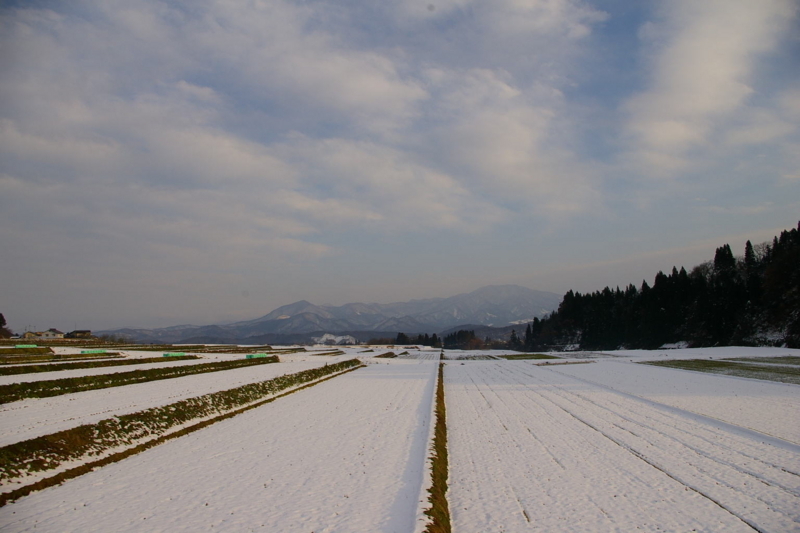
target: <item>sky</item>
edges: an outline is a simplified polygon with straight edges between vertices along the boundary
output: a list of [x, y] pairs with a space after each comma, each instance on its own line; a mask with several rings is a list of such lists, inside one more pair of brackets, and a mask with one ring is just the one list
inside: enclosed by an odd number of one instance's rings
[[800, 221], [800, 5], [792, 0], [676, 0], [668, 2], [613, 0], [513, 0], [269, 1], [44, 0], [3, 2], [0, 15], [0, 309], [12, 329], [99, 329], [221, 323], [258, 317], [279, 306], [305, 299], [317, 304], [379, 303], [455, 295], [493, 284], [515, 284], [560, 293], [651, 282], [658, 271], [712, 260], [715, 248], [727, 243], [741, 255], [746, 241], [763, 242]]

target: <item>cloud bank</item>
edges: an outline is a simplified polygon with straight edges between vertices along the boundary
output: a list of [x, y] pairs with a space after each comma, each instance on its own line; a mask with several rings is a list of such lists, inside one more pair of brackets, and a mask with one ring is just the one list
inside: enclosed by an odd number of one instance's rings
[[[497, 281], [537, 284], [536, 273], [588, 254], [601, 261], [625, 254], [685, 247], [688, 241], [792, 225], [798, 208], [800, 97], [796, 4], [790, 1], [678, 2], [626, 11], [619, 3], [570, 0], [402, 1], [377, 5], [326, 1], [234, 3], [210, 0], [188, 3], [159, 1], [9, 4], [0, 11], [0, 236], [4, 313], [18, 330], [33, 320], [78, 320], [87, 327], [248, 318], [294, 299], [383, 300], [427, 296], [433, 285], [444, 295]], [[546, 290], [564, 290], [587, 278], [550, 278]]]

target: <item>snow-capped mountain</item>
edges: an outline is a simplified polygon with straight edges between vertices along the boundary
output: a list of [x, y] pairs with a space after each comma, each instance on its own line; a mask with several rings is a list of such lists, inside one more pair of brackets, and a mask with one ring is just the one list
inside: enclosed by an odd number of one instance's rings
[[304, 300], [280, 307], [259, 318], [217, 326], [183, 326], [146, 330], [116, 330], [108, 333], [127, 336], [141, 340], [165, 342], [177, 342], [189, 339], [208, 338], [241, 342], [249, 338], [271, 334], [332, 333], [362, 331], [420, 333], [438, 332], [462, 324], [472, 324], [490, 326], [504, 326], [524, 323], [555, 310], [561, 301], [560, 295], [515, 285], [497, 285], [484, 287], [468, 293], [446, 298], [435, 298], [385, 304], [368, 303], [351, 303], [340, 306], [315, 305]]

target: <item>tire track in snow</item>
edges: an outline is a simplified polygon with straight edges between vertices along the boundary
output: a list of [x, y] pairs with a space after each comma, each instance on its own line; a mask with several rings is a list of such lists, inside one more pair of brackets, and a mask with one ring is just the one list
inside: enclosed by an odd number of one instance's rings
[[[524, 405], [519, 400], [522, 398], [512, 395], [508, 396], [509, 400], [517, 404], [512, 407], [507, 404], [500, 395], [496, 395], [499, 401], [507, 406], [507, 411], [506, 416], [513, 417], [524, 427], [524, 422], [520, 414], [529, 412], [531, 405]], [[583, 497], [601, 513], [603, 517], [609, 520], [609, 528], [614, 527], [611, 523], [611, 517], [604, 507], [608, 507], [607, 503], [605, 504], [595, 495], [589, 493]], [[561, 447], [566, 445], [574, 439], [580, 441], [582, 440], [596, 449], [598, 453], [603, 453], [601, 447], [595, 445], [592, 438], [587, 439], [576, 431], [572, 439], [564, 439], [567, 443], [562, 443]], [[512, 382], [518, 381], [514, 373], [503, 367], [498, 370], [504, 377]], [[651, 523], [658, 523], [659, 519], [657, 516], [652, 514], [646, 508], [640, 510], [640, 514], [648, 516]], [[635, 478], [639, 483], [646, 484], [646, 480], [637, 475], [635, 471], [625, 473], [626, 477]], [[576, 455], [581, 455], [583, 450], [578, 446], [570, 446], [572, 453]], [[578, 469], [577, 475], [583, 479], [585, 483], [590, 483], [590, 478]], [[555, 421], [555, 425], [564, 422], [557, 421], [557, 417], [549, 416]], [[529, 434], [536, 438], [530, 428], [526, 428]], [[544, 413], [549, 413], [546, 409]]]
[[[789, 452], [761, 444], [761, 451], [771, 455], [761, 462], [735, 453], [740, 445], [757, 454], [759, 441], [715, 427], [716, 437], [703, 422], [673, 413], [668, 417], [655, 406], [554, 373], [549, 369], [513, 362], [481, 363], [454, 366], [448, 384], [448, 409], [453, 414], [451, 502], [458, 513], [454, 529], [524, 531], [531, 529], [596, 531], [646, 529], [752, 531], [788, 531], [797, 527], [787, 506], [797, 507], [790, 475], [780, 469]], [[775, 512], [750, 495], [752, 483], [741, 490], [716, 486], [714, 475], [736, 479], [753, 478], [770, 493], [756, 495], [780, 508]], [[530, 522], [510, 520], [512, 502], [527, 510]], [[713, 466], [708, 472], [684, 465], [684, 457], [694, 457]], [[784, 487], [770, 487], [761, 477], [782, 474]], [[686, 469], [711, 488], [686, 482]], [[541, 451], [551, 451], [557, 462]], [[690, 440], [695, 431], [705, 434]], [[477, 509], [462, 509], [472, 503]]]
[[[739, 490], [729, 478], [732, 470], [754, 482], [758, 482], [784, 492], [786, 496], [795, 499], [800, 497], [800, 488], [796, 484], [797, 480], [786, 474], [785, 469], [751, 456], [733, 456], [737, 453], [728, 444], [724, 448], [731, 453], [719, 455], [720, 442], [697, 441], [694, 434], [698, 429], [698, 424], [691, 424], [690, 431], [681, 426], [688, 423], [685, 419], [674, 415], [667, 415], [667, 422], [661, 424], [675, 431], [671, 434], [658, 430], [653, 424], [654, 416], [645, 416], [649, 423], [643, 424], [630, 416], [626, 416], [622, 413], [636, 413], [643, 406], [641, 402], [621, 398], [619, 402], [617, 393], [607, 394], [600, 392], [611, 408], [600, 405], [580, 393], [575, 393], [570, 397], [564, 396], [568, 400], [578, 397], [597, 409], [611, 412], [614, 416], [639, 428], [639, 434], [617, 423], [611, 424], [648, 444], [664, 448], [664, 443], [655, 440], [667, 440], [670, 444], [685, 447], [699, 456], [697, 461], [692, 463], [698, 470], [735, 490]], [[761, 471], [756, 468], [747, 468], [740, 465], [748, 461], [760, 463]], [[726, 466], [731, 470], [723, 470], [722, 476], [710, 471], [715, 467]], [[757, 497], [769, 505], [774, 503], [776, 494], [767, 500]], [[604, 413], [600, 412], [598, 416], [602, 417]], [[575, 404], [577, 408], [583, 406]]]
[[[728, 444], [701, 439], [700, 445], [695, 440], [695, 434], [683, 429], [676, 424], [672, 426], [680, 435], [671, 435], [660, 433], [662, 437], [672, 439], [681, 445], [685, 446], [706, 459], [728, 466], [743, 475], [749, 476], [758, 481], [777, 488], [786, 492], [793, 497], [800, 497], [800, 491], [796, 484], [796, 474], [787, 470], [783, 467], [749, 454], [740, 453]], [[768, 471], [758, 472], [756, 468], [748, 468], [740, 465], [749, 461], [755, 462]], [[621, 430], [629, 432], [635, 437], [645, 439], [644, 435], [637, 434], [628, 428], [615, 423], [614, 425]], [[621, 414], [615, 409], [615, 414], [629, 423], [639, 425], [637, 421]], [[713, 453], [703, 448], [703, 444], [713, 446], [715, 452], [721, 451], [724, 453]], [[680, 420], [680, 417], [670, 417], [671, 420]], [[769, 481], [765, 480], [764, 475], [770, 475]], [[617, 404], [617, 408], [624, 409], [625, 406]], [[588, 398], [578, 395], [591, 402]]]
[[[763, 458], [764, 447], [750, 446], [751, 441], [740, 439], [731, 440], [731, 435], [723, 430], [703, 424], [693, 423], [685, 418], [676, 414], [674, 408], [670, 408], [666, 411], [652, 408], [649, 401], [643, 401], [600, 386], [606, 406], [616, 416], [634, 425], [653, 429], [654, 425], [667, 426], [674, 431], [670, 434], [658, 432], [662, 437], [676, 440], [682, 445], [707, 458], [726, 465], [760, 481], [784, 490], [794, 497], [800, 497], [800, 488], [795, 473], [787, 470], [785, 463], [797, 462], [797, 456], [787, 451], [779, 450], [770, 450], [785, 464], [780, 465], [775, 461], [768, 461]], [[643, 438], [644, 433], [640, 434], [627, 427], [614, 423], [620, 430], [629, 432], [636, 437]], [[746, 468], [740, 465], [755, 461], [761, 468], [760, 472], [756, 467]], [[591, 404], [598, 406], [594, 401], [579, 393], [573, 393]], [[645, 424], [624, 413], [631, 413], [649, 422]], [[566, 375], [567, 380], [579, 379]], [[747, 448], [747, 453], [738, 448]]]
[[[613, 405], [606, 407], [578, 392], [559, 387], [550, 389], [548, 399], [569, 414], [676, 480], [709, 499], [757, 530], [788, 531], [797, 526], [798, 490], [765, 481], [757, 475], [729, 462], [717, 460], [714, 449], [699, 451], [677, 437], [691, 435], [698, 424], [676, 416], [669, 416], [671, 423], [660, 426], [670, 428], [669, 433], [657, 428], [651, 423], [634, 420], [638, 410], [653, 411], [643, 402], [626, 398], [620, 394], [596, 388], [588, 389], [592, 394]], [[640, 430], [640, 434], [625, 430], [634, 439], [627, 439], [622, 435], [611, 435], [612, 431], [599, 429], [604, 424], [611, 428], [620, 426], [610, 421], [617, 419], [629, 422]], [[772, 466], [766, 473], [774, 475], [783, 473]], [[554, 396], [570, 403], [572, 408], [556, 401]], [[757, 521], [747, 516], [758, 515]], [[645, 420], [653, 420], [649, 415]], [[682, 457], [679, 462], [674, 457]]]
[[[470, 395], [469, 399], [472, 409], [476, 413], [492, 413], [494, 416], [491, 403], [481, 390], [477, 383], [470, 377], [474, 389], [483, 401], [478, 403], [475, 394]], [[529, 523], [530, 519], [517, 493], [512, 486], [503, 485], [502, 490], [507, 499], [515, 502], [520, 515]], [[484, 443], [488, 443], [493, 449], [493, 454], [506, 454], [507, 450], [497, 445], [493, 436], [487, 431], [485, 427], [481, 426], [480, 429], [481, 439]], [[474, 468], [483, 463], [479, 458], [471, 457], [470, 462]], [[495, 415], [495, 421], [508, 432], [508, 430]], [[451, 501], [451, 506], [454, 510], [453, 512], [454, 518], [458, 511]]]
[[764, 533], [750, 522], [735, 513], [713, 498], [699, 490], [687, 484], [677, 477], [671, 474], [663, 468], [649, 460], [643, 455], [639, 453], [635, 450], [616, 440], [598, 428], [567, 410], [562, 408], [564, 412], [571, 416], [576, 420], [584, 424], [591, 429], [595, 431], [618, 446], [624, 449], [679, 483], [714, 503], [722, 509], [760, 533]]
[[[735, 448], [719, 440], [722, 436], [727, 437], [731, 434], [715, 425], [700, 424], [694, 427], [692, 432], [682, 432], [694, 438], [701, 439], [710, 444], [729, 451], [738, 456], [743, 456], [750, 460], [757, 461], [771, 468], [775, 468], [796, 476], [800, 476], [798, 472], [787, 470], [784, 465], [768, 461], [763, 458], [763, 442], [746, 439], [740, 439]], [[613, 393], [615, 397], [623, 399], [634, 399], [636, 404], [643, 407], [656, 406], [660, 409], [650, 410], [643, 415], [658, 421], [667, 421], [682, 420], [686, 418], [677, 413], [689, 413], [694, 417], [709, 419], [705, 415], [687, 411], [668, 405], [627, 393], [618, 391], [613, 388], [551, 368], [551, 372], [559, 374], [567, 378], [588, 384]], [[781, 453], [779, 449], [774, 451], [780, 455], [783, 462], [789, 461], [797, 455], [790, 452]], [[744, 428], [749, 432], [761, 435], [758, 431]], [[786, 443], [786, 441], [771, 436], [767, 437]], [[729, 422], [718, 420], [725, 425], [734, 425]], [[794, 450], [799, 448], [795, 445], [788, 443]], [[800, 472], [800, 463], [796, 466]], [[619, 406], [621, 402], [614, 402]]]

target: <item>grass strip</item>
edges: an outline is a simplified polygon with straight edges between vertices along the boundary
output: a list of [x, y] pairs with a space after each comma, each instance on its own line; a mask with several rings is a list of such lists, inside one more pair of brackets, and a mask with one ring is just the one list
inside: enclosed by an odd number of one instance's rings
[[373, 357], [378, 358], [395, 358], [398, 356], [394, 352], [390, 351]]
[[309, 351], [310, 355], [319, 356], [334, 356], [341, 355], [345, 354], [345, 352], [341, 350], [335, 350], [331, 351], [310, 352]]
[[208, 347], [204, 345], [184, 345], [162, 344], [123, 344], [114, 348], [117, 349], [139, 351], [157, 351], [161, 352], [171, 350], [190, 352], [200, 351]]
[[444, 380], [444, 363], [440, 362], [438, 373], [438, 382], [436, 394], [435, 423], [432, 463], [432, 485], [429, 491], [429, 501], [432, 506], [424, 513], [432, 519], [424, 533], [451, 533], [449, 506], [446, 497], [448, 486], [448, 459]]
[[359, 360], [353, 359], [263, 381], [200, 396], [130, 414], [109, 418], [93, 424], [84, 425], [48, 435], [22, 441], [0, 448], [0, 481], [52, 469], [67, 461], [78, 460], [87, 456], [98, 455], [113, 447], [134, 445], [137, 441], [162, 435], [176, 426], [182, 425], [194, 419], [218, 415], [233, 410], [290, 387], [320, 378], [326, 375], [362, 364]]
[[228, 354], [243, 353], [266, 352], [270, 352], [274, 349], [268, 345], [259, 345], [242, 347], [235, 345], [228, 345], [226, 346], [206, 346], [201, 349], [192, 351], [199, 353], [215, 353]]
[[260, 352], [269, 352], [277, 355], [300, 352], [306, 351], [304, 347], [282, 348], [274, 348], [269, 345], [254, 345], [250, 346], [228, 345], [183, 345], [161, 344], [127, 344], [119, 347], [121, 349], [135, 351], [161, 351], [161, 352], [173, 350], [183, 352], [218, 354], [232, 354]]
[[[353, 371], [364, 366], [358, 359], [350, 360], [272, 379], [267, 381], [243, 386], [238, 388], [205, 395], [191, 400], [195, 401], [192, 405], [196, 406], [198, 399], [212, 404], [223, 396], [241, 397], [241, 389], [257, 387], [261, 388], [260, 399], [266, 394], [274, 393], [300, 383], [305, 385], [260, 401], [250, 400], [248, 405], [240, 407], [241, 403], [230, 410], [214, 417], [166, 434], [162, 431], [158, 436], [120, 452], [84, 464], [0, 495], [0, 507], [35, 491], [60, 484], [67, 480], [80, 476], [102, 466], [116, 462], [170, 440], [193, 432], [293, 393], [318, 384], [348, 372]], [[137, 417], [141, 420], [152, 419], [151, 412], [169, 410], [174, 413], [186, 407], [186, 400], [173, 404], [123, 416], [128, 419]], [[122, 419], [124, 417], [115, 417], [93, 425], [80, 427], [24, 442], [38, 441], [61, 435], [69, 440], [67, 433], [86, 427], [99, 426], [105, 422]], [[9, 460], [5, 450], [16, 445], [0, 448], [0, 473]], [[97, 455], [102, 452], [90, 452], [84, 454]], [[50, 438], [47, 442], [54, 442], [58, 439]], [[274, 392], [262, 392], [273, 388]], [[121, 426], [130, 429], [131, 424]]]
[[726, 361], [743, 362], [747, 362], [761, 364], [778, 364], [785, 365], [800, 366], [800, 356], [780, 356], [776, 357], [752, 357], [732, 358], [726, 359]]
[[279, 362], [277, 355], [268, 358], [252, 359], [240, 359], [228, 361], [223, 361], [187, 366], [175, 366], [108, 374], [94, 375], [0, 385], [0, 404], [27, 398], [42, 398], [77, 392], [134, 384], [157, 380], [168, 379], [192, 375], [233, 369], [238, 368]]
[[8, 365], [34, 363], [42, 363], [62, 361], [77, 360], [109, 359], [122, 357], [116, 352], [110, 352], [102, 354], [60, 354], [40, 355], [20, 356], [0, 357], [0, 365]]
[[690, 360], [656, 361], [640, 363], [656, 366], [696, 371], [728, 376], [772, 381], [800, 385], [800, 368], [784, 367], [773, 365], [761, 365], [715, 360], [692, 359]]
[[[116, 349], [122, 345], [122, 343], [107, 342], [96, 339], [41, 339], [36, 341], [39, 346], [45, 345], [48, 346], [56, 346], [82, 348], [88, 348], [92, 347], [103, 348], [112, 348]], [[0, 346], [12, 345], [15, 346], [20, 344], [19, 340], [6, 340], [0, 339]]]
[[41, 347], [33, 346], [31, 347], [21, 347], [9, 348], [0, 350], [0, 357], [4, 358], [7, 356], [32, 355], [46, 355], [53, 354], [52, 348], [48, 347]]
[[498, 357], [509, 360], [527, 360], [550, 359], [559, 359], [559, 357], [554, 356], [545, 354], [537, 353], [522, 353], [518, 354], [499, 355]]
[[54, 363], [41, 365], [16, 366], [0, 368], [0, 376], [7, 375], [15, 375], [55, 371], [95, 368], [117, 366], [134, 365], [152, 363], [166, 363], [184, 360], [195, 360], [201, 358], [193, 355], [186, 355], [188, 356], [174, 357], [166, 360], [162, 357], [156, 358], [145, 358], [92, 361], [88, 361], [61, 363]]

